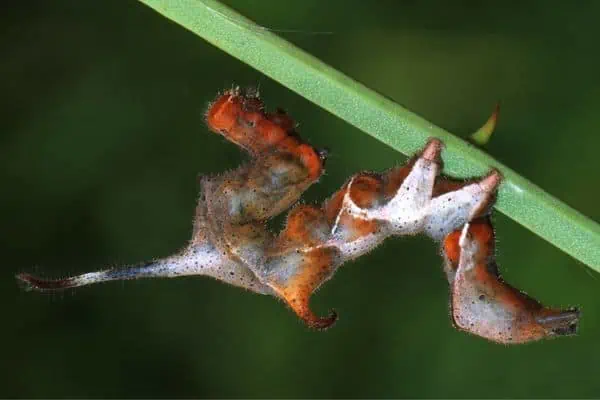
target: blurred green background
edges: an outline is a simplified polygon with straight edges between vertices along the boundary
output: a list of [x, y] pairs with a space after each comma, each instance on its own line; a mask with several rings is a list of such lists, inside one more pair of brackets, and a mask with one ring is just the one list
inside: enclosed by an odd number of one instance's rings
[[[12, 275], [27, 270], [54, 277], [169, 255], [182, 247], [190, 235], [199, 173], [218, 172], [238, 165], [244, 156], [232, 145], [206, 130], [202, 112], [218, 91], [233, 85], [259, 85], [267, 105], [285, 107], [301, 124], [301, 132], [311, 143], [332, 148], [327, 175], [305, 195], [308, 201], [321, 200], [338, 188], [349, 175], [362, 169], [383, 170], [405, 158], [133, 0], [30, 0], [3, 5], [0, 15], [0, 109], [1, 249], [3, 259], [0, 397], [600, 397], [600, 281], [598, 275], [500, 214], [496, 216], [500, 265], [507, 280], [550, 305], [581, 305], [584, 316], [579, 337], [513, 347], [495, 345], [453, 330], [448, 314], [447, 286], [436, 246], [425, 238], [392, 239], [360, 261], [344, 267], [313, 299], [314, 308], [323, 314], [332, 306], [341, 314], [336, 327], [324, 333], [308, 331], [282, 303], [202, 278], [111, 283], [50, 296], [21, 292]], [[598, 49], [600, 1], [480, 1], [230, 0], [226, 3], [266, 27], [304, 31], [280, 34], [330, 64], [452, 132], [465, 136], [484, 123], [497, 100], [502, 104], [499, 128], [487, 148], [490, 154], [598, 222], [599, 173], [600, 58]]]

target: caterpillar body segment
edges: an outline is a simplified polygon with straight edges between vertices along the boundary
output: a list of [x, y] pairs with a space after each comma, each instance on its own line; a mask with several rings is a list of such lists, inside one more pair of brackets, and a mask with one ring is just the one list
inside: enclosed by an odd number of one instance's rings
[[495, 234], [490, 218], [486, 216], [475, 220], [449, 235], [444, 242], [445, 269], [448, 275], [451, 286], [451, 311], [454, 324], [459, 329], [498, 343], [507, 344], [525, 343], [553, 337], [573, 335], [577, 332], [580, 314], [577, 308], [563, 310], [545, 307], [536, 300], [505, 282], [500, 275], [495, 260]]

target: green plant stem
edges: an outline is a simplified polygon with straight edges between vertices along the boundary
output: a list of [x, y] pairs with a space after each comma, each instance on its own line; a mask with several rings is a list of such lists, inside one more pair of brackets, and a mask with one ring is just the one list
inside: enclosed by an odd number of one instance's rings
[[461, 139], [438, 127], [352, 79], [215, 0], [139, 0], [145, 4], [219, 48], [251, 66], [335, 115], [404, 154], [410, 155], [419, 149], [430, 136], [440, 138], [446, 145], [443, 155], [446, 173], [460, 177], [465, 177], [485, 174], [492, 167], [499, 169], [506, 179], [500, 188], [496, 209], [593, 269], [600, 272], [600, 225], [563, 203], [512, 170]]

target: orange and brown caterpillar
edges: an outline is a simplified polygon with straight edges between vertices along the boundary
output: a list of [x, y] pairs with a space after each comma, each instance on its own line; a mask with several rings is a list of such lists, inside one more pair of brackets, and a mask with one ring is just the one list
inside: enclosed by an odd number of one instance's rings
[[[352, 176], [343, 187], [321, 205], [297, 205], [288, 213], [286, 227], [277, 236], [267, 229], [265, 222], [294, 205], [306, 189], [318, 180], [324, 171], [328, 151], [317, 149], [301, 139], [296, 130], [296, 124], [284, 111], [267, 112], [257, 92], [232, 89], [221, 94], [208, 108], [206, 119], [209, 128], [249, 152], [251, 160], [233, 171], [201, 178], [201, 191], [195, 216], [192, 239], [183, 251], [173, 256], [141, 265], [94, 272], [59, 280], [44, 280], [28, 274], [19, 274], [18, 278], [27, 288], [43, 291], [81, 286], [99, 282], [147, 277], [173, 277], [189, 275], [205, 275], [258, 293], [273, 295], [283, 300], [310, 328], [323, 329], [332, 325], [338, 316], [333, 311], [328, 317], [319, 317], [309, 308], [310, 295], [335, 273], [339, 266], [370, 251], [391, 235], [413, 235], [423, 233], [437, 241], [444, 241], [448, 271], [454, 270], [450, 254], [452, 239], [466, 223], [488, 215], [502, 177], [495, 169], [481, 179], [459, 181], [440, 176], [442, 143], [436, 139], [430, 139], [422, 150], [405, 165], [380, 174], [363, 172]], [[472, 329], [474, 333], [486, 337], [485, 332]], [[458, 297], [453, 294], [453, 304]]]

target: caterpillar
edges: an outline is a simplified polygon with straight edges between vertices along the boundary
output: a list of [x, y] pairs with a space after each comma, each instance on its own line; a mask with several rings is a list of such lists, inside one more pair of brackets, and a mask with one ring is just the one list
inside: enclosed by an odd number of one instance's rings
[[[350, 177], [342, 187], [320, 205], [296, 204], [304, 192], [324, 174], [328, 150], [316, 148], [302, 139], [297, 130], [297, 123], [283, 110], [267, 111], [257, 91], [233, 88], [218, 95], [205, 112], [208, 128], [248, 152], [250, 160], [237, 168], [224, 173], [200, 178], [200, 194], [194, 217], [192, 236], [186, 248], [172, 256], [138, 265], [104, 270], [56, 280], [43, 279], [24, 272], [16, 277], [27, 290], [52, 291], [108, 281], [155, 277], [172, 277], [202, 275], [257, 293], [276, 297], [284, 301], [310, 329], [327, 329], [338, 319], [334, 309], [326, 316], [317, 316], [310, 307], [310, 297], [321, 285], [331, 278], [340, 266], [373, 250], [388, 237], [423, 234], [442, 244], [446, 272], [452, 287], [453, 320], [457, 327], [488, 339], [503, 342], [485, 328], [487, 323], [496, 324], [501, 322], [467, 316], [464, 305], [476, 291], [468, 289], [472, 260], [491, 248], [480, 245], [478, 238], [457, 242], [457, 236], [465, 227], [476, 228], [475, 222], [488, 217], [502, 179], [501, 173], [492, 169], [485, 177], [469, 180], [457, 180], [441, 175], [443, 142], [433, 137], [405, 164], [381, 173], [361, 172]], [[267, 227], [267, 221], [291, 208], [282, 231], [274, 234]], [[533, 335], [511, 336], [517, 343], [541, 337]], [[555, 333], [575, 333], [571, 328], [565, 330], [555, 329]], [[564, 315], [579, 315], [574, 310]], [[564, 318], [576, 323], [578, 318]]]

